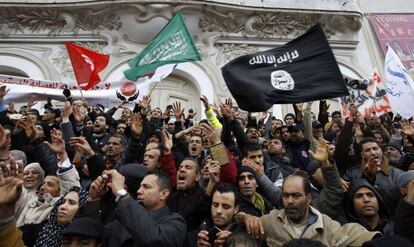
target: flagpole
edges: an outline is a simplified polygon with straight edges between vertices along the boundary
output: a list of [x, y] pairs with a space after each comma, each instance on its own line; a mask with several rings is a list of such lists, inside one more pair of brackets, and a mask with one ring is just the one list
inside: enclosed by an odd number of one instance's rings
[[78, 85], [79, 87], [79, 89], [81, 96], [82, 101], [84, 101], [84, 98], [82, 90], [80, 85]]
[[149, 98], [150, 97], [155, 88], [160, 81], [157, 81], [153, 87], [152, 88], [149, 94]]

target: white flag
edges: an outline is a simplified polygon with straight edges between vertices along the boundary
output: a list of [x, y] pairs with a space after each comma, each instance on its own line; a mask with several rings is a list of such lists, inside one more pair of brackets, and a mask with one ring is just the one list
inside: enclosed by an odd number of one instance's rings
[[402, 116], [407, 119], [414, 116], [414, 83], [408, 72], [396, 53], [389, 45], [388, 48], [385, 59], [384, 70], [385, 75], [386, 89], [388, 97], [392, 110], [396, 111]]

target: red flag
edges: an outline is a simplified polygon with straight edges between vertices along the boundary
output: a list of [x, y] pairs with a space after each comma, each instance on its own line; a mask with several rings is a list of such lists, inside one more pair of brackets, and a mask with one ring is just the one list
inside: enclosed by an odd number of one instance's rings
[[98, 84], [101, 80], [98, 73], [102, 71], [108, 65], [109, 61], [109, 56], [92, 51], [70, 43], [65, 43], [72, 65], [77, 81], [79, 85], [83, 90], [87, 90]]

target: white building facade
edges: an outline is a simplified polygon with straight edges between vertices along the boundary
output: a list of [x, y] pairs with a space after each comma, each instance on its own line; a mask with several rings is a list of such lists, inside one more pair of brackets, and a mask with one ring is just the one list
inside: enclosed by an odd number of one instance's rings
[[[188, 0], [160, 0], [156, 1], [140, 0], [121, 0], [103, 1], [71, 0], [21, 1], [0, 1], [0, 74], [8, 74], [40, 79], [70, 82], [75, 80], [64, 42], [76, 42], [84, 47], [111, 55], [109, 66], [100, 74], [103, 81], [113, 81], [120, 80], [129, 60], [145, 47], [148, 42], [156, 35], [174, 14], [178, 9], [183, 14], [186, 24], [201, 55], [202, 61], [183, 63], [178, 66], [172, 75], [157, 85], [152, 96], [152, 104], [163, 107], [176, 101], [180, 101], [186, 109], [192, 108], [199, 113], [202, 109], [199, 97], [204, 94], [213, 102], [223, 101], [230, 94], [221, 75], [220, 68], [229, 61], [241, 55], [277, 47], [300, 35], [318, 21], [322, 24], [342, 72], [350, 77], [361, 78], [368, 77], [374, 67], [382, 68], [383, 55], [377, 42], [375, 35], [364, 16], [365, 12], [381, 12], [376, 9], [370, 11], [368, 2], [379, 3], [383, 10], [392, 2], [395, 9], [387, 9], [395, 12], [414, 12], [413, 0], [390, 1], [366, 1], [360, 5], [357, 1], [347, 0], [213, 0], [206, 1]], [[291, 110], [288, 105], [274, 107], [275, 115], [279, 117]]]

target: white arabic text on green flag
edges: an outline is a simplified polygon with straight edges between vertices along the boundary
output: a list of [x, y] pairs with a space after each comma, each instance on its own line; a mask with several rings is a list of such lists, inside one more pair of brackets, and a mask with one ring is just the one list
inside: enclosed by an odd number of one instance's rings
[[191, 35], [184, 22], [181, 13], [178, 11], [174, 16], [167, 24], [147, 46], [147, 47], [134, 58], [128, 62], [130, 69], [124, 72], [125, 77], [131, 80], [135, 80], [142, 75], [162, 65], [174, 63], [178, 63], [201, 60], [200, 56], [192, 40]]

